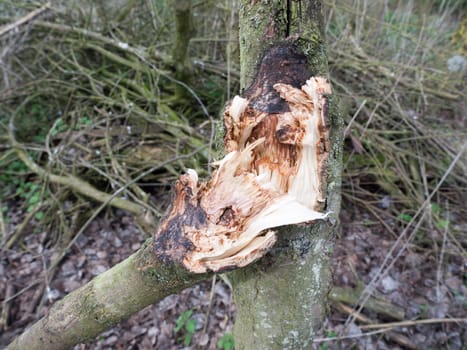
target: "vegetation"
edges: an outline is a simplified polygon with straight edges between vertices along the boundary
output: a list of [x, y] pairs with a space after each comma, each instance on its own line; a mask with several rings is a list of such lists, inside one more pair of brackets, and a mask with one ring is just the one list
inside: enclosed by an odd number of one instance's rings
[[187, 310], [181, 314], [177, 320], [176, 325], [174, 329], [175, 334], [180, 333], [183, 329], [184, 336], [177, 339], [185, 346], [189, 346], [191, 342], [193, 335], [196, 330], [196, 320], [191, 317], [193, 310]]
[[[151, 234], [166, 209], [168, 191], [179, 174], [187, 168], [194, 168], [203, 176], [209, 176], [208, 164], [218, 157], [218, 115], [224, 104], [239, 88], [236, 1], [197, 1], [191, 8], [192, 35], [185, 57], [173, 58], [174, 52], [183, 56], [184, 52], [172, 44], [176, 31], [174, 7], [167, 1], [115, 1], [115, 8], [104, 1], [80, 2], [53, 1], [50, 6], [39, 2], [1, 0], [0, 5], [0, 56], [2, 80], [0, 86], [0, 239], [3, 249], [21, 249], [20, 242], [36, 228], [49, 232], [48, 243], [58, 251], [47, 273], [51, 275], [77, 236], [103, 211], [112, 206], [131, 213], [145, 232]], [[390, 250], [384, 263], [354, 304], [363, 305], [379, 280], [383, 278], [404, 249], [410, 248], [424, 253], [439, 252], [449, 240], [449, 256], [465, 256], [466, 239], [461, 220], [467, 216], [465, 204], [467, 178], [465, 117], [466, 109], [462, 94], [466, 73], [466, 20], [461, 15], [467, 8], [467, 1], [385, 1], [327, 0], [326, 5], [326, 28], [331, 80], [343, 107], [347, 125], [343, 201], [344, 209], [370, 226], [380, 222], [400, 244]], [[190, 343], [193, 325], [186, 313], [177, 326], [183, 343]], [[233, 341], [227, 333], [218, 347], [231, 350]], [[12, 225], [9, 218], [17, 211], [22, 212], [22, 222]], [[448, 67], [448, 60], [460, 56], [460, 64]], [[16, 22], [34, 11], [35, 15], [22, 23]]]

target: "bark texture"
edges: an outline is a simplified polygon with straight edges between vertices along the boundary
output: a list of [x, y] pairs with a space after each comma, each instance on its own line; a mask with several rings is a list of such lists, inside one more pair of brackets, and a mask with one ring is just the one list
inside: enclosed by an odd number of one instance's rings
[[194, 274], [176, 265], [170, 264], [164, 264], [155, 259], [152, 250], [152, 245], [148, 242], [143, 248], [131, 256], [56, 303], [45, 317], [40, 320], [13, 341], [6, 349], [11, 350], [42, 350], [69, 349], [74, 345], [92, 339], [109, 327], [127, 318], [145, 307], [154, 303], [171, 294], [176, 293], [206, 278], [206, 275]]
[[[325, 167], [326, 180], [325, 199], [320, 211], [332, 212], [328, 220], [308, 227], [298, 226], [283, 228], [277, 233], [278, 241], [272, 251], [257, 263], [231, 273], [237, 312], [234, 334], [237, 349], [304, 349], [310, 346], [314, 335], [321, 325], [326, 311], [327, 295], [331, 286], [331, 280], [329, 260], [332, 247], [332, 238], [337, 226], [337, 217], [340, 206], [342, 136], [342, 120], [337, 110], [335, 100], [330, 96], [327, 118], [330, 148]], [[242, 0], [240, 7], [240, 31], [241, 85], [245, 88], [245, 94], [251, 98], [256, 82], [261, 81], [265, 84], [275, 84], [279, 78], [293, 86], [301, 86], [311, 76], [327, 77], [327, 60], [324, 41], [321, 1], [312, 0], [304, 1], [262, 1]], [[258, 79], [262, 69], [260, 64], [267, 54], [278, 47], [293, 47], [295, 54], [290, 57], [291, 62], [275, 70], [276, 76], [268, 75]], [[255, 107], [259, 109], [273, 101], [278, 113], [285, 108], [278, 95], [260, 93], [260, 101]]]

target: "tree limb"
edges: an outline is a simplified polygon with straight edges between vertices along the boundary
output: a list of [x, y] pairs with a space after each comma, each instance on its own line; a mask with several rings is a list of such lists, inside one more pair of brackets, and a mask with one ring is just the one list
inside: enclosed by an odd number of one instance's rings
[[46, 11], [50, 9], [50, 3], [46, 3], [46, 4], [39, 8], [16, 20], [12, 23], [1, 27], [0, 30], [0, 37], [1, 37], [11, 31], [18, 27], [27, 23], [40, 15]]
[[46, 178], [51, 182], [67, 186], [67, 187], [99, 202], [109, 202], [109, 204], [121, 209], [126, 210], [137, 217], [137, 218], [145, 214], [146, 209], [138, 204], [127, 200], [121, 197], [114, 196], [110, 194], [101, 191], [94, 187], [90, 184], [73, 175], [58, 175], [50, 173], [41, 167], [30, 158], [24, 150], [15, 145], [14, 147], [18, 157], [24, 162], [29, 169], [38, 175]]
[[84, 286], [74, 291], [52, 306], [48, 314], [12, 342], [7, 348], [8, 350], [61, 349], [67, 349], [76, 344], [92, 339], [109, 327], [127, 318], [143, 308], [156, 302], [164, 297], [177, 292], [207, 278], [207, 274], [194, 274], [174, 264], [164, 264], [154, 258], [151, 243], [149, 239], [140, 250], [109, 270], [98, 276]]

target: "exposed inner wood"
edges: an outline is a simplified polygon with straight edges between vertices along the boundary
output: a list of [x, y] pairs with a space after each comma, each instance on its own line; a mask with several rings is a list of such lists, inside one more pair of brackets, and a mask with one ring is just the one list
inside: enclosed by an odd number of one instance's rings
[[268, 113], [259, 111], [249, 106], [248, 101], [237, 96], [227, 108], [224, 118], [226, 129], [225, 145], [228, 152], [237, 151], [254, 141], [262, 138], [266, 140], [254, 150], [251, 167], [254, 172], [268, 176], [270, 183], [281, 193], [287, 193], [292, 195], [301, 203], [312, 209], [319, 210], [324, 199], [324, 185], [323, 163], [326, 159], [329, 151], [329, 133], [326, 123], [326, 110], [327, 106], [326, 95], [331, 93], [330, 84], [322, 77], [311, 77], [300, 90], [282, 82], [272, 85], [283, 100], [287, 102], [289, 111], [278, 113]]
[[332, 91], [326, 79], [312, 76], [300, 89], [281, 82], [272, 85], [278, 96], [288, 105], [284, 111], [271, 113], [255, 109], [248, 99], [237, 96], [226, 106], [224, 120], [226, 129], [225, 144], [228, 154], [214, 165], [218, 167], [208, 182], [199, 182], [195, 170], [190, 170], [177, 181], [173, 207], [169, 217], [164, 220], [155, 236], [154, 245], [155, 252], [165, 263], [180, 262], [190, 271], [201, 273], [211, 270], [217, 272], [244, 266], [262, 257], [277, 240], [273, 228], [280, 226], [308, 222], [325, 218], [327, 214], [319, 212], [325, 198], [323, 190], [325, 182], [324, 165], [329, 149], [328, 130], [326, 126], [326, 95]]

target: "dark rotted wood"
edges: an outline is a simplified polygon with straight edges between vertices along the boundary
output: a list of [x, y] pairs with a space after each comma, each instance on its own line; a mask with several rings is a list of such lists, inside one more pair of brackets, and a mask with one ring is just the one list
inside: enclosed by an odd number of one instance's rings
[[162, 262], [166, 264], [173, 263], [181, 263], [186, 254], [194, 249], [192, 242], [187, 238], [185, 233], [186, 227], [199, 228], [206, 224], [206, 214], [197, 201], [189, 184], [183, 176], [175, 185], [175, 201], [170, 215], [162, 223], [154, 238], [153, 245], [154, 255]]
[[243, 97], [250, 99], [250, 106], [260, 111], [270, 113], [280, 113], [289, 111], [288, 105], [273, 88], [274, 83], [282, 83], [292, 85], [293, 87], [300, 88], [304, 85], [306, 81], [311, 75], [307, 65], [307, 58], [299, 48], [293, 42], [273, 46], [266, 51], [262, 59], [256, 75], [249, 87], [244, 90]]

